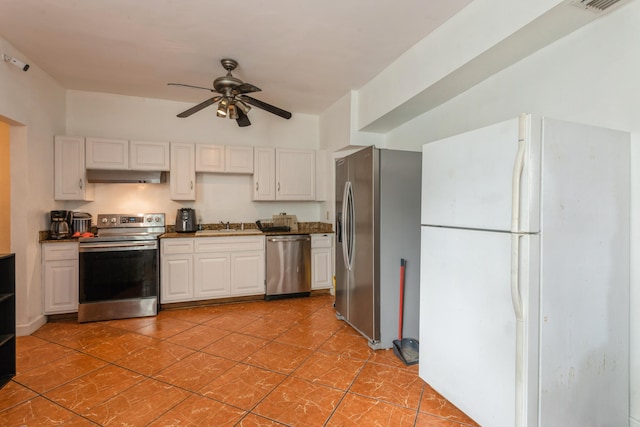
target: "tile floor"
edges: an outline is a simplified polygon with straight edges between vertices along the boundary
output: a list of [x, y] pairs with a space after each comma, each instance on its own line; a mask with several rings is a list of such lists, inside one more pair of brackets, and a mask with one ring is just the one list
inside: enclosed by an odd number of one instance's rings
[[332, 296], [316, 296], [307, 298], [252, 302], [163, 311], [156, 317], [78, 324], [74, 321], [48, 323], [30, 336], [17, 338], [17, 376], [0, 391], [0, 425], [5, 426], [289, 426], [417, 426], [462, 427], [477, 425], [419, 378], [417, 365], [407, 367], [390, 351], [371, 351], [361, 336], [334, 315]]

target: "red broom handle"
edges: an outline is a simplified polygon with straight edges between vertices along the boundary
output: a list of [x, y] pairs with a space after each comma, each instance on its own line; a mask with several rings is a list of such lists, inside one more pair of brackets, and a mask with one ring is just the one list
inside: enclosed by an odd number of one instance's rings
[[401, 259], [400, 276], [400, 291], [399, 312], [398, 335], [398, 339], [402, 341], [403, 329], [403, 313], [404, 291], [404, 283], [405, 269], [406, 261], [403, 259]]

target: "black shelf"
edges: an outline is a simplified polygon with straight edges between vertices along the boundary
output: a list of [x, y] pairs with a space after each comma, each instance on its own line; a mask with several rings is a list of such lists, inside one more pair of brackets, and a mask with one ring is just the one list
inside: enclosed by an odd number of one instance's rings
[[6, 255], [0, 255], [0, 389], [16, 375], [16, 333], [15, 320], [16, 316], [15, 309], [15, 254], [8, 254]]

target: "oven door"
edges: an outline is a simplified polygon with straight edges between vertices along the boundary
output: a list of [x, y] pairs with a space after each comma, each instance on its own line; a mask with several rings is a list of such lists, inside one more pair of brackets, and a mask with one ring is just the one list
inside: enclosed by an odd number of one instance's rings
[[157, 314], [159, 286], [158, 251], [157, 239], [151, 241], [87, 242], [79, 244], [79, 305], [78, 320], [81, 322], [153, 315]]

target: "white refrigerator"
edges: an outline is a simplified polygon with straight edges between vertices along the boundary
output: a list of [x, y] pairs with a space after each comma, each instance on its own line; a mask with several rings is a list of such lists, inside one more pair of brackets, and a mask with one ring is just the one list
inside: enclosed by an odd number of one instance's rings
[[540, 426], [545, 427], [627, 426], [629, 422], [629, 328], [630, 138], [628, 133], [527, 115], [518, 118], [424, 145], [422, 168], [420, 324], [420, 377], [479, 424], [486, 427]]

